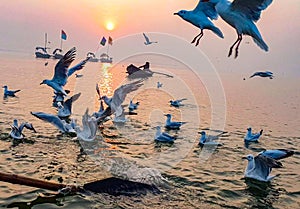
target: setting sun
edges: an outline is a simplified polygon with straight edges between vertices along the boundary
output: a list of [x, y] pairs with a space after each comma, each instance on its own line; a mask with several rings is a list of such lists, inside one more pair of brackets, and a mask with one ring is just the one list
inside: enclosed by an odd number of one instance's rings
[[111, 22], [107, 22], [106, 27], [107, 30], [113, 30], [114, 28], [114, 24]]

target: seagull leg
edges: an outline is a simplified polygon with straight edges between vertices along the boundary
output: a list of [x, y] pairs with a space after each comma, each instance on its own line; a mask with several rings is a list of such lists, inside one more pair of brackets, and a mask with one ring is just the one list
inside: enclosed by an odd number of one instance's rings
[[[194, 43], [201, 34], [203, 35], [202, 29], [201, 32], [195, 37], [194, 38], [191, 43]], [[200, 36], [200, 38], [201, 38], [201, 37]]]
[[230, 48], [228, 56], [229, 58], [231, 56], [233, 48], [239, 41], [240, 37], [239, 33], [238, 35], [238, 38], [237, 39], [234, 43]]
[[201, 30], [201, 33], [199, 34], [201, 34], [197, 41], [195, 46], [198, 46], [199, 44], [200, 39], [203, 37], [203, 30]]
[[238, 49], [240, 44], [242, 40], [242, 35], [239, 35], [239, 41], [235, 49], [235, 58], [237, 58], [238, 54]]

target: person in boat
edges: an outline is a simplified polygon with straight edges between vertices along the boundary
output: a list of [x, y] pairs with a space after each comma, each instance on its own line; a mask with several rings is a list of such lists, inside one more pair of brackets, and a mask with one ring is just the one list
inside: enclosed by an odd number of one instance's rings
[[139, 67], [139, 68], [143, 68], [143, 70], [149, 70], [150, 68], [150, 64], [151, 63], [147, 62], [145, 64]]

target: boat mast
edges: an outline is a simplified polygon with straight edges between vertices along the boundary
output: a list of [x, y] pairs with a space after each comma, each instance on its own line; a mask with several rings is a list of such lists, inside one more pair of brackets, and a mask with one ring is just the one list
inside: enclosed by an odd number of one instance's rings
[[45, 52], [47, 49], [46, 47], [47, 43], [47, 33], [45, 33]]

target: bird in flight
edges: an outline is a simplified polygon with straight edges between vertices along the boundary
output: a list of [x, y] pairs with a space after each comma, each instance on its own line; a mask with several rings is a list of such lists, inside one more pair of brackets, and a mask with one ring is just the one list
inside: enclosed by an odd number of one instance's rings
[[149, 45], [155, 43], [159, 43], [157, 41], [153, 42], [155, 41], [150, 41], [149, 37], [144, 33], [143, 32], [144, 39], [145, 37], [145, 42], [144, 43], [145, 45]]
[[203, 37], [203, 30], [206, 29], [210, 30], [215, 33], [215, 34], [221, 38], [225, 38], [224, 37], [221, 31], [221, 30], [214, 25], [211, 20], [213, 20], [217, 19], [218, 15], [215, 8], [213, 3], [207, 2], [202, 1], [204, 0], [199, 0], [199, 1], [195, 9], [190, 11], [185, 10], [181, 10], [178, 12], [173, 14], [179, 16], [186, 21], [199, 28], [200, 28], [200, 33], [196, 36], [194, 38], [191, 43], [197, 43], [194, 45], [198, 46], [201, 38]]
[[261, 11], [267, 8], [272, 2], [272, 0], [235, 0], [231, 3], [230, 1], [226, 0], [201, 0], [204, 2], [210, 2], [214, 4], [216, 10], [223, 20], [236, 29], [238, 37], [234, 44], [230, 48], [228, 56], [229, 58], [232, 54], [233, 49], [235, 46], [235, 57], [237, 59], [239, 46], [242, 40], [242, 35], [248, 35], [252, 37], [254, 42], [262, 49], [265, 51], [268, 51], [268, 46], [264, 41], [259, 31], [254, 22], [258, 21], [260, 18]]

